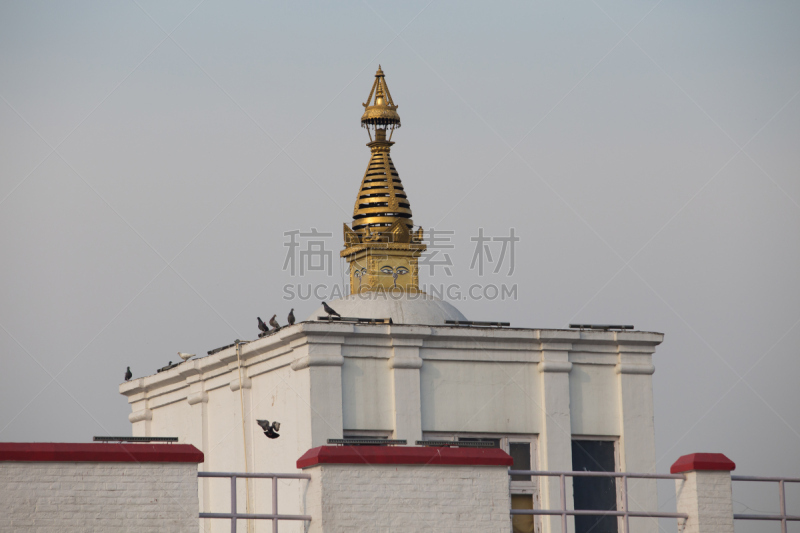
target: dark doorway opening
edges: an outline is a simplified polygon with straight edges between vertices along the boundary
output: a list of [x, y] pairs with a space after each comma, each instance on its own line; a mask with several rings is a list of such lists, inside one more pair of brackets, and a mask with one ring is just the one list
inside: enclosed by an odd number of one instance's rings
[[[579, 510], [617, 510], [616, 485], [615, 478], [609, 477], [573, 477], [574, 509]], [[611, 441], [572, 440], [572, 461], [573, 471], [595, 471], [612, 472], [616, 471], [615, 450], [615, 443]], [[575, 533], [618, 533], [618, 521], [616, 516], [575, 516]]]

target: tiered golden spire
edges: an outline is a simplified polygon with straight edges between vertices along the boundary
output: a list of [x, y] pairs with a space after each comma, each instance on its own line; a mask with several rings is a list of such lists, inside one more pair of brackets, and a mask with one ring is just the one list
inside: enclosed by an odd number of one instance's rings
[[344, 224], [345, 249], [340, 254], [350, 262], [351, 278], [351, 289], [353, 293], [381, 290], [419, 291], [418, 272], [418, 257], [426, 247], [422, 242], [422, 229], [414, 231], [410, 204], [390, 156], [391, 138], [395, 129], [400, 127], [400, 119], [385, 80], [385, 76], [379, 65], [373, 85], [366, 103], [361, 104], [366, 108], [360, 122], [368, 130], [372, 155], [362, 181], [354, 209], [352, 229]]
[[[374, 82], [366, 103], [362, 104], [366, 109], [361, 119], [362, 127], [369, 128], [369, 126], [374, 126], [394, 129], [401, 127], [400, 118], [396, 111], [397, 107], [394, 103], [385, 81], [385, 76], [379, 64], [379, 68], [376, 73]], [[372, 105], [370, 104], [374, 94], [374, 101]]]

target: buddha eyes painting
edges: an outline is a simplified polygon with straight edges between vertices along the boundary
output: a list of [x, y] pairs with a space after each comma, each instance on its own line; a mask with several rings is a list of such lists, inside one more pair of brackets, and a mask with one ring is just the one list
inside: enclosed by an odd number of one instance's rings
[[387, 265], [380, 268], [380, 272], [384, 274], [391, 275], [395, 274], [401, 275], [409, 273], [409, 269], [403, 266], [399, 266], [395, 268]]

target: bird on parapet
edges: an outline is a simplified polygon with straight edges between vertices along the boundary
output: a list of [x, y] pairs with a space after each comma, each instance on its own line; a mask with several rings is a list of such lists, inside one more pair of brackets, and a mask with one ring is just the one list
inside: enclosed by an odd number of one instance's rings
[[132, 373], [129, 366], [127, 368], [126, 374], [125, 372], [124, 378], [126, 382], [130, 380], [132, 377]]
[[292, 308], [287, 318], [288, 323], [289, 325], [293, 325], [295, 322], [295, 317], [293, 313], [293, 308]]
[[177, 353], [182, 360], [185, 361], [196, 355], [182, 352], [177, 352]]
[[260, 336], [258, 337], [262, 337], [269, 331], [269, 327], [264, 323], [260, 317], [257, 317], [258, 321], [258, 328], [262, 333], [258, 335]]
[[280, 326], [276, 320], [276, 315], [272, 315], [274, 316], [270, 319], [269, 324], [275, 329], [272, 331], [278, 331], [280, 328]]
[[333, 309], [325, 302], [323, 301], [322, 303], [324, 311], [327, 313], [329, 318], [333, 315], [334, 315], [341, 318], [341, 315]]

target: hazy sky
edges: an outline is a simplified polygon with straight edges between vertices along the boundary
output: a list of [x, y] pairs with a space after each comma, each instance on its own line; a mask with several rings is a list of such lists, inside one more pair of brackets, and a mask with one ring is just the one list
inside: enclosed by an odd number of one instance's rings
[[[153, 373], [182, 351], [202, 353], [235, 340], [256, 337], [256, 316], [284, 318], [290, 307], [304, 318], [320, 304], [316, 299], [284, 301], [284, 286], [341, 282], [341, 224], [348, 221], [369, 154], [359, 119], [379, 62], [403, 120], [392, 155], [411, 201], [415, 222], [427, 229], [453, 230], [452, 275], [423, 271], [423, 283], [518, 285], [518, 299], [453, 302], [472, 320], [505, 320], [522, 327], [566, 327], [570, 322], [625, 323], [667, 335], [655, 356], [655, 402], [658, 469], [664, 472], [679, 455], [697, 451], [724, 451], [745, 474], [800, 474], [800, 386], [800, 178], [800, 5], [796, 2], [450, 2], [185, 2], [137, 2], [4, 2], [0, 8], [0, 351], [0, 441], [86, 441], [96, 434], [129, 434], [128, 405], [117, 389], [128, 364], [136, 377]], [[284, 270], [286, 231], [332, 232], [333, 274], [296, 275]], [[514, 271], [480, 274], [469, 268], [480, 227], [489, 236], [518, 235]]]

